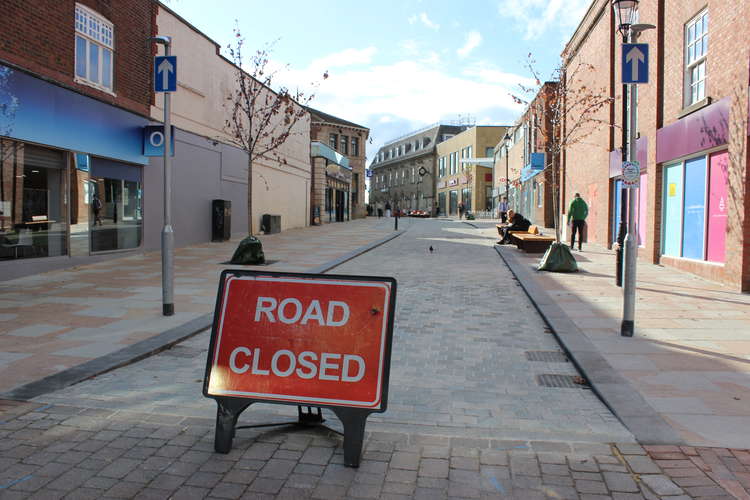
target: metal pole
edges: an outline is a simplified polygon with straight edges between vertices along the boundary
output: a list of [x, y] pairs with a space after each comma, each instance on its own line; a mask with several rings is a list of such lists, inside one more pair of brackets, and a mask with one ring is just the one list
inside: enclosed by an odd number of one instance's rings
[[[505, 182], [506, 192], [505, 190], [506, 215], [508, 211], [509, 199], [509, 169], [508, 146], [508, 142], [506, 139], [505, 144], [505, 152], [506, 162], [505, 174], [506, 172]], [[506, 218], [506, 222], [508, 222], [507, 217]]]
[[[628, 187], [628, 232], [625, 239], [624, 272], [624, 288], [623, 317], [621, 327], [621, 336], [632, 337], [634, 332], [636, 265], [637, 259], [637, 241], [635, 215], [636, 192], [634, 187]], [[629, 118], [629, 161], [636, 161], [637, 154], [636, 149], [636, 112], [637, 108], [636, 95], [636, 84], [629, 84], [629, 99], [630, 103]]]
[[[616, 193], [615, 196], [620, 196], [620, 221], [617, 239], [616, 260], [616, 286], [622, 287], [623, 271], [623, 264], [624, 244], [627, 232], [627, 190], [622, 186], [620, 193]], [[629, 138], [628, 119], [628, 111], [630, 108], [628, 101], [628, 85], [623, 83], [622, 88], [623, 101], [622, 106], [623, 125], [622, 132], [622, 162], [628, 161], [629, 150], [628, 145]], [[627, 43], [627, 35], [623, 35], [623, 43]]]
[[[174, 316], [174, 262], [173, 258], [174, 244], [174, 234], [171, 222], [171, 189], [172, 183], [171, 160], [171, 122], [170, 118], [171, 106], [170, 92], [164, 92], [164, 157], [163, 161], [164, 167], [164, 224], [162, 232], [162, 274], [163, 316]], [[165, 45], [165, 56], [171, 56], [170, 44], [168, 41]]]

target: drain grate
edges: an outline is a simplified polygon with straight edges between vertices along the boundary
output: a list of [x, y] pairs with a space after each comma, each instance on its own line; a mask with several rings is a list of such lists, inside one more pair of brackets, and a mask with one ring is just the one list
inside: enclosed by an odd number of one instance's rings
[[540, 374], [536, 376], [537, 384], [542, 387], [561, 388], [590, 389], [587, 381], [582, 377], [575, 375], [545, 374]]
[[528, 361], [555, 362], [567, 362], [569, 361], [565, 353], [560, 351], [526, 351], [525, 354]]

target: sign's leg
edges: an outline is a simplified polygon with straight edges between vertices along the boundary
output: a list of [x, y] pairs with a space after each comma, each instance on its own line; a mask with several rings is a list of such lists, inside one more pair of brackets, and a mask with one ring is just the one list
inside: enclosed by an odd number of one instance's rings
[[344, 462], [347, 467], [359, 467], [360, 460], [363, 446], [366, 420], [371, 411], [341, 407], [343, 408], [331, 408], [343, 424], [344, 430]]
[[303, 411], [303, 407], [298, 405], [298, 416], [299, 420], [298, 423], [302, 425], [308, 426], [321, 425], [325, 420], [322, 415], [322, 411], [320, 407], [317, 407], [317, 413], [313, 413], [313, 407], [307, 406], [307, 411]]
[[228, 399], [217, 399], [217, 412], [215, 434], [215, 452], [226, 454], [231, 451], [233, 438], [235, 433], [235, 427], [240, 414], [252, 403], [244, 401], [239, 401]]

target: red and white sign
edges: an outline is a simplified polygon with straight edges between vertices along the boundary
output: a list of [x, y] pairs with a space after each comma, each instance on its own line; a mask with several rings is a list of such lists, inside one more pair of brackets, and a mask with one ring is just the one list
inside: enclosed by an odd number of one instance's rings
[[383, 405], [383, 395], [388, 376], [392, 322], [390, 310], [396, 282], [389, 278], [349, 278], [321, 275], [306, 276], [244, 272], [233, 276], [229, 270], [222, 275], [225, 280], [214, 324], [207, 379], [204, 391], [207, 396], [223, 396], [314, 405], [344, 406], [379, 410]]

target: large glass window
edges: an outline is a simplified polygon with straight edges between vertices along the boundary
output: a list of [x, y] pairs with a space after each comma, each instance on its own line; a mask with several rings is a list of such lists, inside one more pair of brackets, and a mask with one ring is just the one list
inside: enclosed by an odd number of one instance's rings
[[114, 28], [110, 22], [92, 10], [80, 4], [76, 4], [75, 13], [75, 72], [77, 80], [101, 89], [112, 91], [114, 36]]
[[727, 203], [728, 183], [727, 168], [728, 156], [725, 151], [708, 156], [702, 156], [666, 166], [664, 172], [664, 206], [662, 251], [664, 255], [717, 262], [724, 262], [727, 213]]
[[462, 191], [462, 203], [463, 201], [465, 211], [470, 212], [472, 211], [472, 192], [470, 188], [463, 188]]
[[58, 256], [67, 255], [67, 198], [63, 195], [66, 191], [66, 153], [7, 140], [0, 140], [0, 259], [11, 259]]
[[708, 12], [704, 11], [690, 21], [685, 27], [685, 63], [686, 83], [685, 102], [686, 106], [693, 104], [705, 98], [706, 64], [708, 45]]
[[90, 179], [89, 196], [91, 239], [91, 252], [97, 252], [137, 248], [141, 245], [142, 235], [142, 197], [141, 168], [100, 159], [92, 159], [93, 167]]
[[458, 191], [452, 189], [449, 193], [449, 212], [452, 216], [453, 215], [457, 214], [458, 200]]
[[445, 215], [446, 211], [446, 193], [441, 191], [438, 195], [438, 213], [442, 215]]

